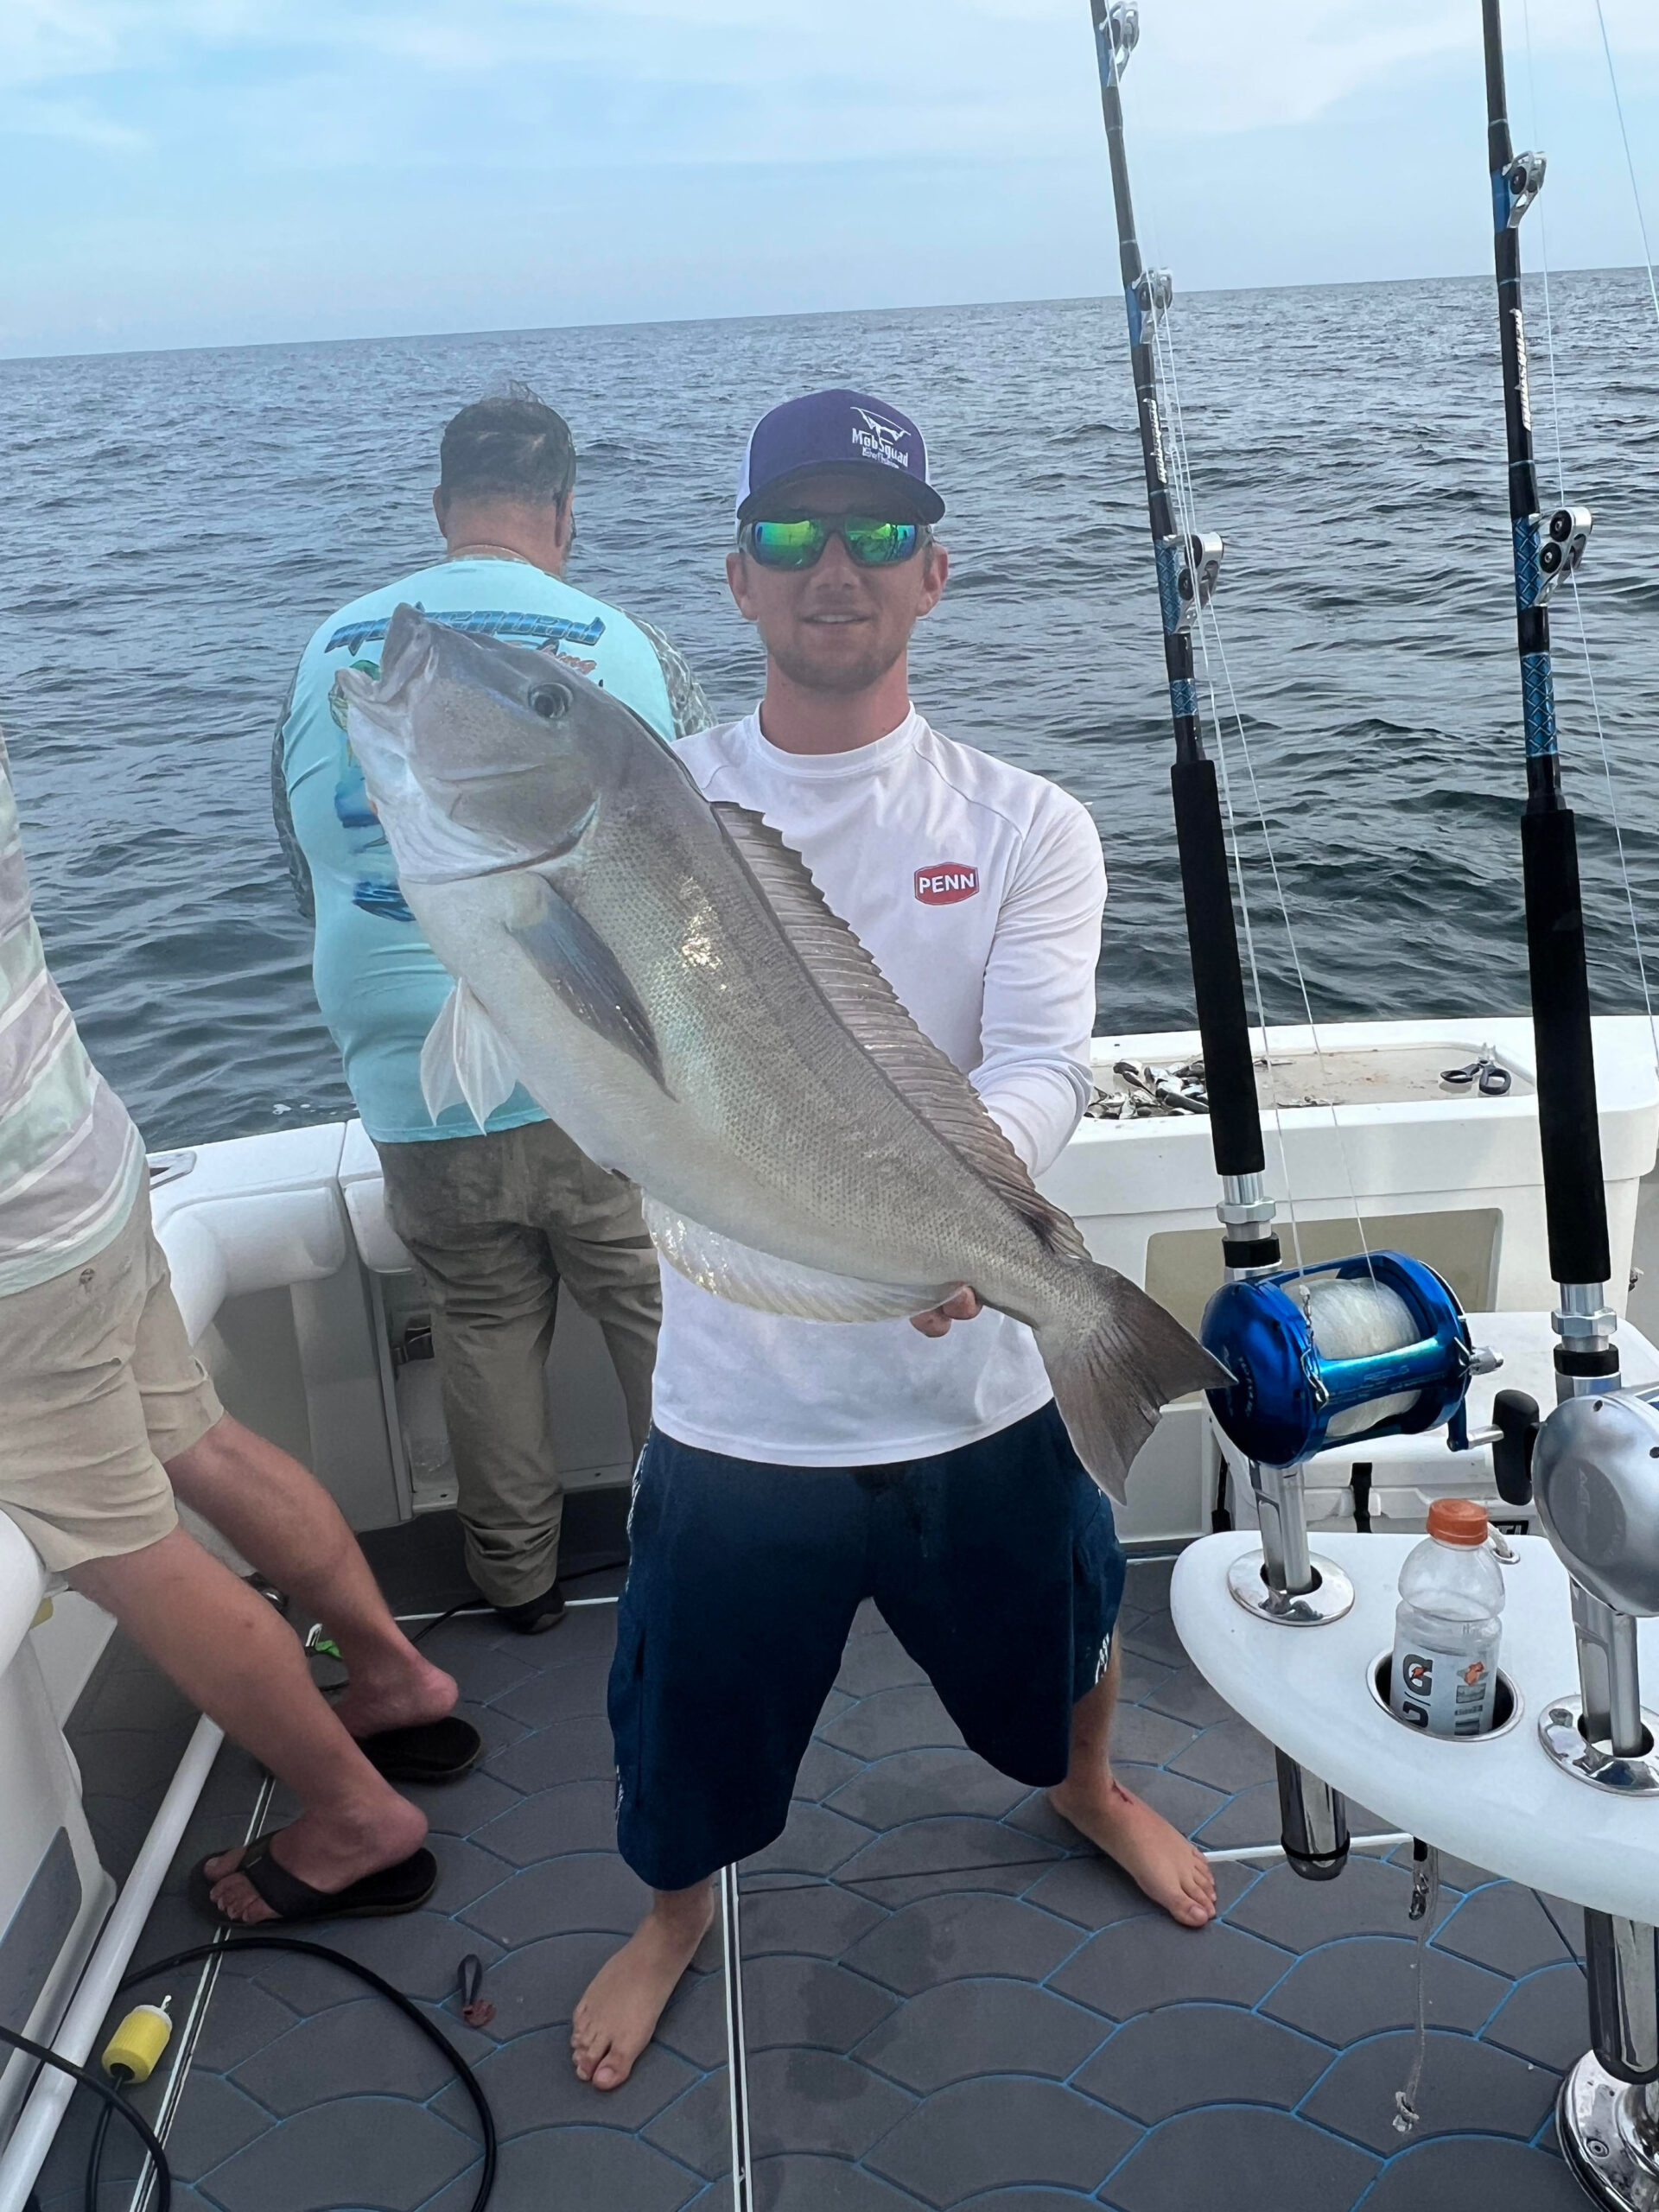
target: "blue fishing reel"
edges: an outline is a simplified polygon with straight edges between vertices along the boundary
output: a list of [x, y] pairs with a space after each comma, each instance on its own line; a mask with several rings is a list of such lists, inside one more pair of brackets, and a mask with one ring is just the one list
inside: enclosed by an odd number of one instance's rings
[[1418, 1433], [1446, 1424], [1452, 1449], [1467, 1449], [1465, 1393], [1477, 1358], [1461, 1307], [1451, 1287], [1429, 1267], [1400, 1252], [1380, 1251], [1226, 1284], [1211, 1297], [1202, 1317], [1200, 1340], [1236, 1378], [1230, 1388], [1208, 1392], [1209, 1403], [1226, 1436], [1248, 1457], [1266, 1466], [1294, 1466], [1332, 1443], [1349, 1444], [1392, 1433]]

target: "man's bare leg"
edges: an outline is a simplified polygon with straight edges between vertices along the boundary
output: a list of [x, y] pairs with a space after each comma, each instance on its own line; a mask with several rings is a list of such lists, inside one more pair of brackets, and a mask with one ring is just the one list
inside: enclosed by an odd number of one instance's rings
[[334, 1708], [346, 1732], [356, 1737], [440, 1718], [451, 1712], [459, 1694], [454, 1679], [423, 1658], [396, 1625], [358, 1544], [333, 1497], [302, 1465], [274, 1445], [226, 1414], [197, 1444], [167, 1464], [175, 1492], [223, 1534], [266, 1578], [323, 1622], [340, 1649], [350, 1684]]
[[654, 1892], [652, 1908], [627, 1942], [606, 1964], [590, 1984], [575, 2010], [571, 2038], [573, 2063], [580, 2078], [603, 2091], [620, 2087], [651, 2041], [663, 2012], [711, 1923], [714, 1907], [711, 1881], [674, 1892]]
[[[426, 1817], [375, 1771], [315, 1688], [296, 1636], [271, 1606], [180, 1529], [162, 1540], [130, 1554], [89, 1562], [70, 1573], [73, 1586], [108, 1611], [194, 1705], [207, 1713], [296, 1794], [305, 1809], [283, 1834], [276, 1855], [289, 1873], [328, 1893], [407, 1857], [422, 1845]], [[233, 1851], [210, 1863], [215, 1903], [232, 1916], [251, 1923], [274, 1916], [247, 1880], [234, 1872], [240, 1853]]]
[[1215, 1883], [1202, 1853], [1149, 1805], [1119, 1784], [1112, 1772], [1108, 1745], [1120, 1677], [1118, 1645], [1115, 1637], [1110, 1662], [1103, 1680], [1073, 1707], [1068, 1777], [1048, 1795], [1054, 1809], [1128, 1873], [1146, 1893], [1185, 1926], [1202, 1927], [1216, 1916]]

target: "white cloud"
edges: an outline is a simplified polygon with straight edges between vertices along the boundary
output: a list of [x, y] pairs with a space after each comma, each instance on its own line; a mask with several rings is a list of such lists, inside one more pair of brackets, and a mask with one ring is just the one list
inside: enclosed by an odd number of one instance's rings
[[[213, 60], [217, 101], [273, 117], [294, 78], [312, 85], [336, 73], [355, 120], [332, 141], [346, 159], [386, 156], [423, 100], [465, 102], [499, 89], [525, 161], [544, 160], [557, 142], [582, 161], [819, 159], [883, 149], [1040, 157], [1094, 144], [1093, 63], [1084, 0], [10, 0], [0, 86], [42, 91], [73, 80], [84, 115], [124, 77], [140, 73], [159, 93]], [[1192, 137], [1308, 123], [1360, 90], [1477, 50], [1479, 21], [1471, 0], [1146, 0], [1130, 92], [1137, 129]], [[1597, 50], [1594, 0], [1540, 0], [1531, 30], [1544, 69]], [[1638, 75], [1659, 52], [1659, 12], [1649, 0], [1605, 0], [1617, 52]], [[1522, 69], [1525, 8], [1510, 0], [1512, 71]], [[539, 143], [525, 135], [537, 96], [546, 112]], [[225, 88], [219, 75], [240, 64], [244, 85]]]

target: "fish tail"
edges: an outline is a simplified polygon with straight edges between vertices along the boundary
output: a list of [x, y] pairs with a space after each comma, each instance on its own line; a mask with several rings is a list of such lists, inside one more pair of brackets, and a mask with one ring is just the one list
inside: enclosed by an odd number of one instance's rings
[[1124, 1502], [1128, 1469], [1168, 1403], [1196, 1389], [1224, 1387], [1230, 1379], [1226, 1371], [1172, 1315], [1135, 1285], [1110, 1268], [1082, 1259], [1068, 1269], [1069, 1294], [1061, 1307], [1035, 1332], [1057, 1404], [1078, 1457], [1096, 1483], [1120, 1504]]

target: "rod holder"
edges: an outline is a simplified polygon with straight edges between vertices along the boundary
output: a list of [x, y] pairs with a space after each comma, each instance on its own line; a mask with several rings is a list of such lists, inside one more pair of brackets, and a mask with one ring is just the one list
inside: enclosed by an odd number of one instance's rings
[[1281, 1822], [1281, 1842], [1287, 1864], [1301, 1878], [1321, 1882], [1334, 1879], [1344, 1871], [1349, 1855], [1350, 1838], [1345, 1801], [1342, 1794], [1309, 1773], [1281, 1751], [1275, 1749], [1275, 1763]]
[[1574, 1578], [1571, 1584], [1571, 1602], [1580, 1674], [1583, 1732], [1589, 1742], [1606, 1747], [1616, 1758], [1641, 1758], [1651, 1748], [1642, 1717], [1640, 1676], [1635, 1615], [1610, 1605]]
[[1300, 1467], [1265, 1467], [1252, 1460], [1250, 1472], [1262, 1536], [1264, 1567], [1270, 1590], [1280, 1602], [1311, 1592], [1314, 1580], [1307, 1543], [1305, 1494]]
[[1355, 1594], [1350, 1580], [1334, 1562], [1310, 1553], [1307, 1543], [1305, 1496], [1300, 1466], [1265, 1466], [1251, 1460], [1249, 1473], [1262, 1541], [1261, 1555], [1246, 1552], [1233, 1562], [1227, 1577], [1233, 1599], [1254, 1615], [1282, 1625], [1306, 1627], [1324, 1625], [1343, 1618], [1352, 1607]]
[[1659, 2202], [1659, 1937], [1651, 1927], [1606, 1914], [1586, 1911], [1586, 1970], [1592, 2046], [1564, 2080], [1558, 2101], [1557, 2129], [1567, 2161], [1591, 2200], [1611, 2212], [1647, 2212]]
[[1653, 1927], [1599, 1911], [1586, 1910], [1585, 1917], [1588, 1994], [1593, 2052], [1601, 2066], [1627, 2083], [1643, 2085], [1659, 2081], [1659, 1939]]
[[1568, 1570], [1581, 1695], [1554, 1700], [1544, 1710], [1538, 1726], [1545, 1749], [1559, 1764], [1581, 1779], [1624, 1795], [1659, 1796], [1659, 1750], [1653, 1718], [1643, 1711], [1636, 1623], [1659, 1613], [1659, 1393], [1646, 1388], [1566, 1396], [1541, 1427], [1535, 1449], [1532, 1471], [1539, 1516], [1550, 1544]]

